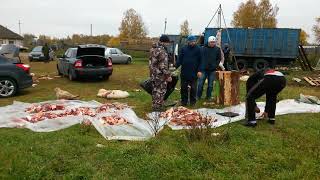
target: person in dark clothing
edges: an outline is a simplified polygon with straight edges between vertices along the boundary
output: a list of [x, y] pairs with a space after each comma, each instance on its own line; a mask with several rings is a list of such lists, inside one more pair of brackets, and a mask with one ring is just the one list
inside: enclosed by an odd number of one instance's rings
[[256, 120], [256, 112], [260, 112], [260, 111], [256, 104], [255, 100], [266, 94], [266, 101], [265, 110], [263, 116], [268, 119], [269, 124], [275, 124], [275, 115], [277, 99], [277, 95], [285, 88], [286, 84], [286, 80], [284, 76], [281, 72], [270, 69], [262, 70], [257, 72], [250, 76], [246, 84], [247, 91], [246, 102], [246, 116], [247, 120], [245, 124], [247, 126], [255, 127], [257, 125]]
[[224, 66], [227, 71], [231, 70], [230, 65], [230, 49], [228, 43], [225, 43], [223, 51], [225, 60], [224, 61]]
[[206, 95], [206, 99], [211, 99], [213, 88], [213, 82], [215, 78], [215, 72], [219, 65], [221, 60], [221, 50], [220, 48], [216, 46], [216, 39], [214, 36], [210, 36], [208, 40], [208, 45], [207, 47], [203, 47], [201, 51], [201, 58], [200, 71], [198, 74], [199, 81], [198, 82], [198, 86], [197, 97], [199, 100], [202, 96], [203, 88], [206, 79], [208, 79], [208, 86]]
[[45, 58], [44, 62], [47, 63], [50, 61], [49, 52], [50, 51], [48, 46], [46, 42], [42, 49], [43, 54]]
[[[178, 60], [176, 64], [176, 68], [180, 68], [178, 67], [181, 66], [181, 104], [184, 106], [188, 104], [189, 98], [190, 100], [190, 104], [191, 106], [195, 105], [196, 101], [197, 85], [197, 74], [199, 71], [200, 64], [201, 60], [201, 54], [200, 47], [196, 44], [196, 40], [195, 36], [190, 35], [187, 39], [188, 39], [188, 45], [184, 46], [181, 50]], [[190, 87], [190, 95], [188, 91], [189, 88], [187, 87]]]

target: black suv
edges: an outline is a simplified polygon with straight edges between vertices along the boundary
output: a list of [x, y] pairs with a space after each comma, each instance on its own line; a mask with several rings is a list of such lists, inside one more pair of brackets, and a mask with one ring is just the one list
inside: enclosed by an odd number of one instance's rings
[[27, 88], [31, 86], [33, 82], [32, 77], [29, 73], [30, 73], [30, 66], [22, 63], [20, 63], [16, 60], [12, 59], [10, 59], [2, 55], [0, 55], [0, 97], [9, 97], [14, 95], [21, 89]]

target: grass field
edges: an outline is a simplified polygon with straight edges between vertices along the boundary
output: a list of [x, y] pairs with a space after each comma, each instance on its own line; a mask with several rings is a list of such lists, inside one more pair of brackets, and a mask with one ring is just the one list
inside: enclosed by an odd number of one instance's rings
[[[173, 131], [166, 127], [155, 139], [144, 142], [106, 141], [93, 127], [88, 131], [83, 131], [79, 125], [60, 131], [49, 133], [36, 133], [26, 129], [0, 129], [0, 179], [153, 179], [252, 179], [320, 179], [320, 114], [301, 114], [297, 115], [287, 115], [277, 117], [277, 124], [273, 126], [261, 121], [255, 129], [243, 127], [240, 123], [235, 123], [218, 128], [213, 131], [221, 133], [220, 137], [208, 137], [209, 141], [188, 141], [185, 131]], [[10, 105], [13, 101], [36, 102], [55, 99], [54, 88], [58, 87], [80, 95], [81, 100], [97, 100], [101, 102], [108, 101], [96, 97], [99, 88], [128, 90], [132, 96], [119, 102], [125, 102], [132, 106], [139, 116], [144, 118], [146, 113], [151, 111], [151, 98], [147, 93], [133, 91], [139, 88], [138, 83], [148, 76], [147, 60], [143, 59], [137, 59], [132, 65], [115, 65], [114, 73], [108, 81], [71, 82], [66, 78], [59, 78], [52, 80], [42, 80], [37, 87], [24, 90], [18, 96], [0, 100], [0, 106]], [[296, 98], [301, 93], [312, 95], [320, 97], [319, 88], [313, 88], [304, 83], [300, 84], [291, 81], [292, 77], [301, 77], [310, 73], [294, 72], [289, 72], [288, 79], [288, 87], [280, 94], [279, 99]], [[39, 61], [31, 63], [32, 71], [38, 75], [48, 74], [52, 76], [56, 75], [55, 61], [45, 65]], [[171, 98], [173, 100], [179, 100], [179, 91], [175, 91]], [[95, 146], [102, 143], [105, 147], [101, 148]], [[197, 106], [202, 108], [202, 101]], [[241, 93], [241, 99], [245, 98], [243, 93]], [[241, 88], [244, 93], [244, 85], [242, 84]]]

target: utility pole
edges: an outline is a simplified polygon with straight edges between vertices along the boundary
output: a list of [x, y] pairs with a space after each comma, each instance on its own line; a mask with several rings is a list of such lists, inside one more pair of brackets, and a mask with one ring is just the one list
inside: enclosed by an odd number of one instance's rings
[[164, 34], [166, 34], [167, 22], [167, 18], [165, 18], [165, 25], [164, 30]]
[[92, 24], [90, 24], [90, 36], [92, 36]]
[[21, 24], [20, 19], [18, 23], [19, 27], [19, 33], [21, 36]]
[[222, 26], [222, 20], [221, 18], [222, 14], [221, 16], [222, 10], [221, 4], [219, 5], [218, 16], [218, 28], [220, 28], [221, 30]]

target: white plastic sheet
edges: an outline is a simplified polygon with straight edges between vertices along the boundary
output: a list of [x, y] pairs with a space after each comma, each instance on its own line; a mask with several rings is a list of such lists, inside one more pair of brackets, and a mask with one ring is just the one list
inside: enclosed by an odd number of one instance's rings
[[[13, 104], [5, 107], [0, 107], [0, 128], [6, 127], [11, 128], [17, 127], [20, 128], [27, 128], [33, 131], [38, 132], [48, 132], [55, 131], [67, 128], [73, 125], [81, 123], [85, 119], [90, 118], [85, 116], [71, 116], [60, 118], [53, 119], [49, 119], [35, 123], [32, 123], [21, 119], [31, 114], [24, 111], [33, 104], [20, 102], [15, 101]], [[82, 101], [72, 101], [59, 100], [55, 101], [47, 101], [38, 104], [43, 104], [47, 103], [52, 104], [62, 104], [68, 109], [86, 106], [87, 107], [95, 107], [99, 105], [99, 103], [95, 101], [84, 102]], [[60, 113], [63, 111], [55, 111], [55, 113]]]
[[[93, 125], [102, 136], [108, 140], [146, 140], [154, 136], [154, 132], [148, 122], [139, 118], [131, 108], [126, 108], [122, 110], [118, 110], [112, 109], [107, 112], [101, 113], [95, 117], [85, 116], [69, 116], [61, 118], [51, 119], [44, 120], [36, 123], [31, 123], [21, 119], [22, 118], [30, 114], [24, 111], [33, 104], [18, 102], [14, 102], [13, 104], [5, 107], [0, 107], [0, 128], [27, 128], [36, 132], [49, 132], [64, 129], [80, 123], [86, 119], [91, 121]], [[218, 120], [212, 124], [212, 128], [218, 127], [223, 125], [241, 120], [245, 118], [245, 104], [243, 103], [236, 106], [227, 107], [223, 109], [207, 109], [205, 108], [196, 110], [205, 116], [212, 116]], [[320, 105], [303, 103], [292, 99], [280, 101], [277, 105], [276, 115], [292, 114], [297, 113], [320, 113]], [[87, 101], [89, 102], [74, 100], [67, 101], [63, 100], [58, 100], [56, 101], [52, 101], [42, 102], [41, 104], [45, 103], [56, 104], [63, 104], [68, 109], [82, 107], [89, 107], [94, 109], [103, 104], [95, 101]], [[109, 116], [112, 115], [117, 115], [126, 119], [130, 123], [123, 125], [105, 125], [98, 119], [103, 116]], [[218, 112], [229, 112], [239, 113], [239, 116], [232, 118], [226, 117], [216, 114]], [[176, 126], [169, 124], [167, 125], [174, 130], [179, 130], [187, 128], [183, 126]], [[164, 119], [159, 122], [160, 131], [162, 128], [164, 123], [170, 120]], [[256, 103], [261, 110], [263, 112], [265, 103]], [[152, 117], [151, 113], [148, 117]], [[54, 111], [58, 113], [59, 111]]]
[[[217, 121], [212, 123], [212, 128], [219, 127], [223, 125], [238, 121], [245, 119], [245, 103], [241, 103], [241, 104], [235, 106], [227, 107], [223, 109], [210, 109], [204, 108], [196, 110], [201, 113], [204, 116], [210, 116], [216, 119], [217, 119]], [[320, 105], [303, 103], [292, 99], [287, 99], [289, 100], [284, 100], [277, 103], [277, 106], [276, 115], [294, 114], [299, 113], [319, 113], [320, 111]], [[237, 113], [240, 115], [239, 116], [231, 118], [222, 116], [215, 113], [221, 113], [223, 112], [232, 112]], [[189, 127], [181, 126], [177, 126], [170, 124], [167, 125], [172, 129], [175, 130], [187, 129]], [[261, 111], [262, 113], [264, 110], [265, 102], [258, 102], [257, 104]], [[257, 117], [261, 116], [257, 113]]]
[[[89, 120], [102, 136], [109, 140], [115, 139], [120, 140], [145, 140], [153, 137], [153, 132], [147, 122], [137, 117], [137, 116], [131, 108], [128, 108], [121, 110], [110, 109], [108, 112], [100, 113], [95, 117], [85, 116], [70, 116], [52, 119], [47, 119], [35, 123], [31, 123], [22, 119], [30, 114], [24, 111], [33, 104], [18, 102], [14, 102], [13, 104], [5, 107], [0, 107], [0, 128], [27, 128], [33, 131], [38, 132], [48, 132], [55, 131], [67, 128], [73, 125], [79, 124], [84, 120]], [[43, 104], [47, 103], [52, 104], [62, 104], [68, 109], [83, 107], [89, 107], [95, 109], [103, 104], [95, 101], [87, 101], [89, 102], [74, 100], [67, 101], [65, 100], [58, 100], [56, 101], [49, 101], [40, 103], [38, 104]], [[101, 117], [116, 114], [126, 119], [130, 124], [126, 125], [105, 125], [98, 119]], [[65, 111], [63, 110], [53, 112], [58, 113]]]

